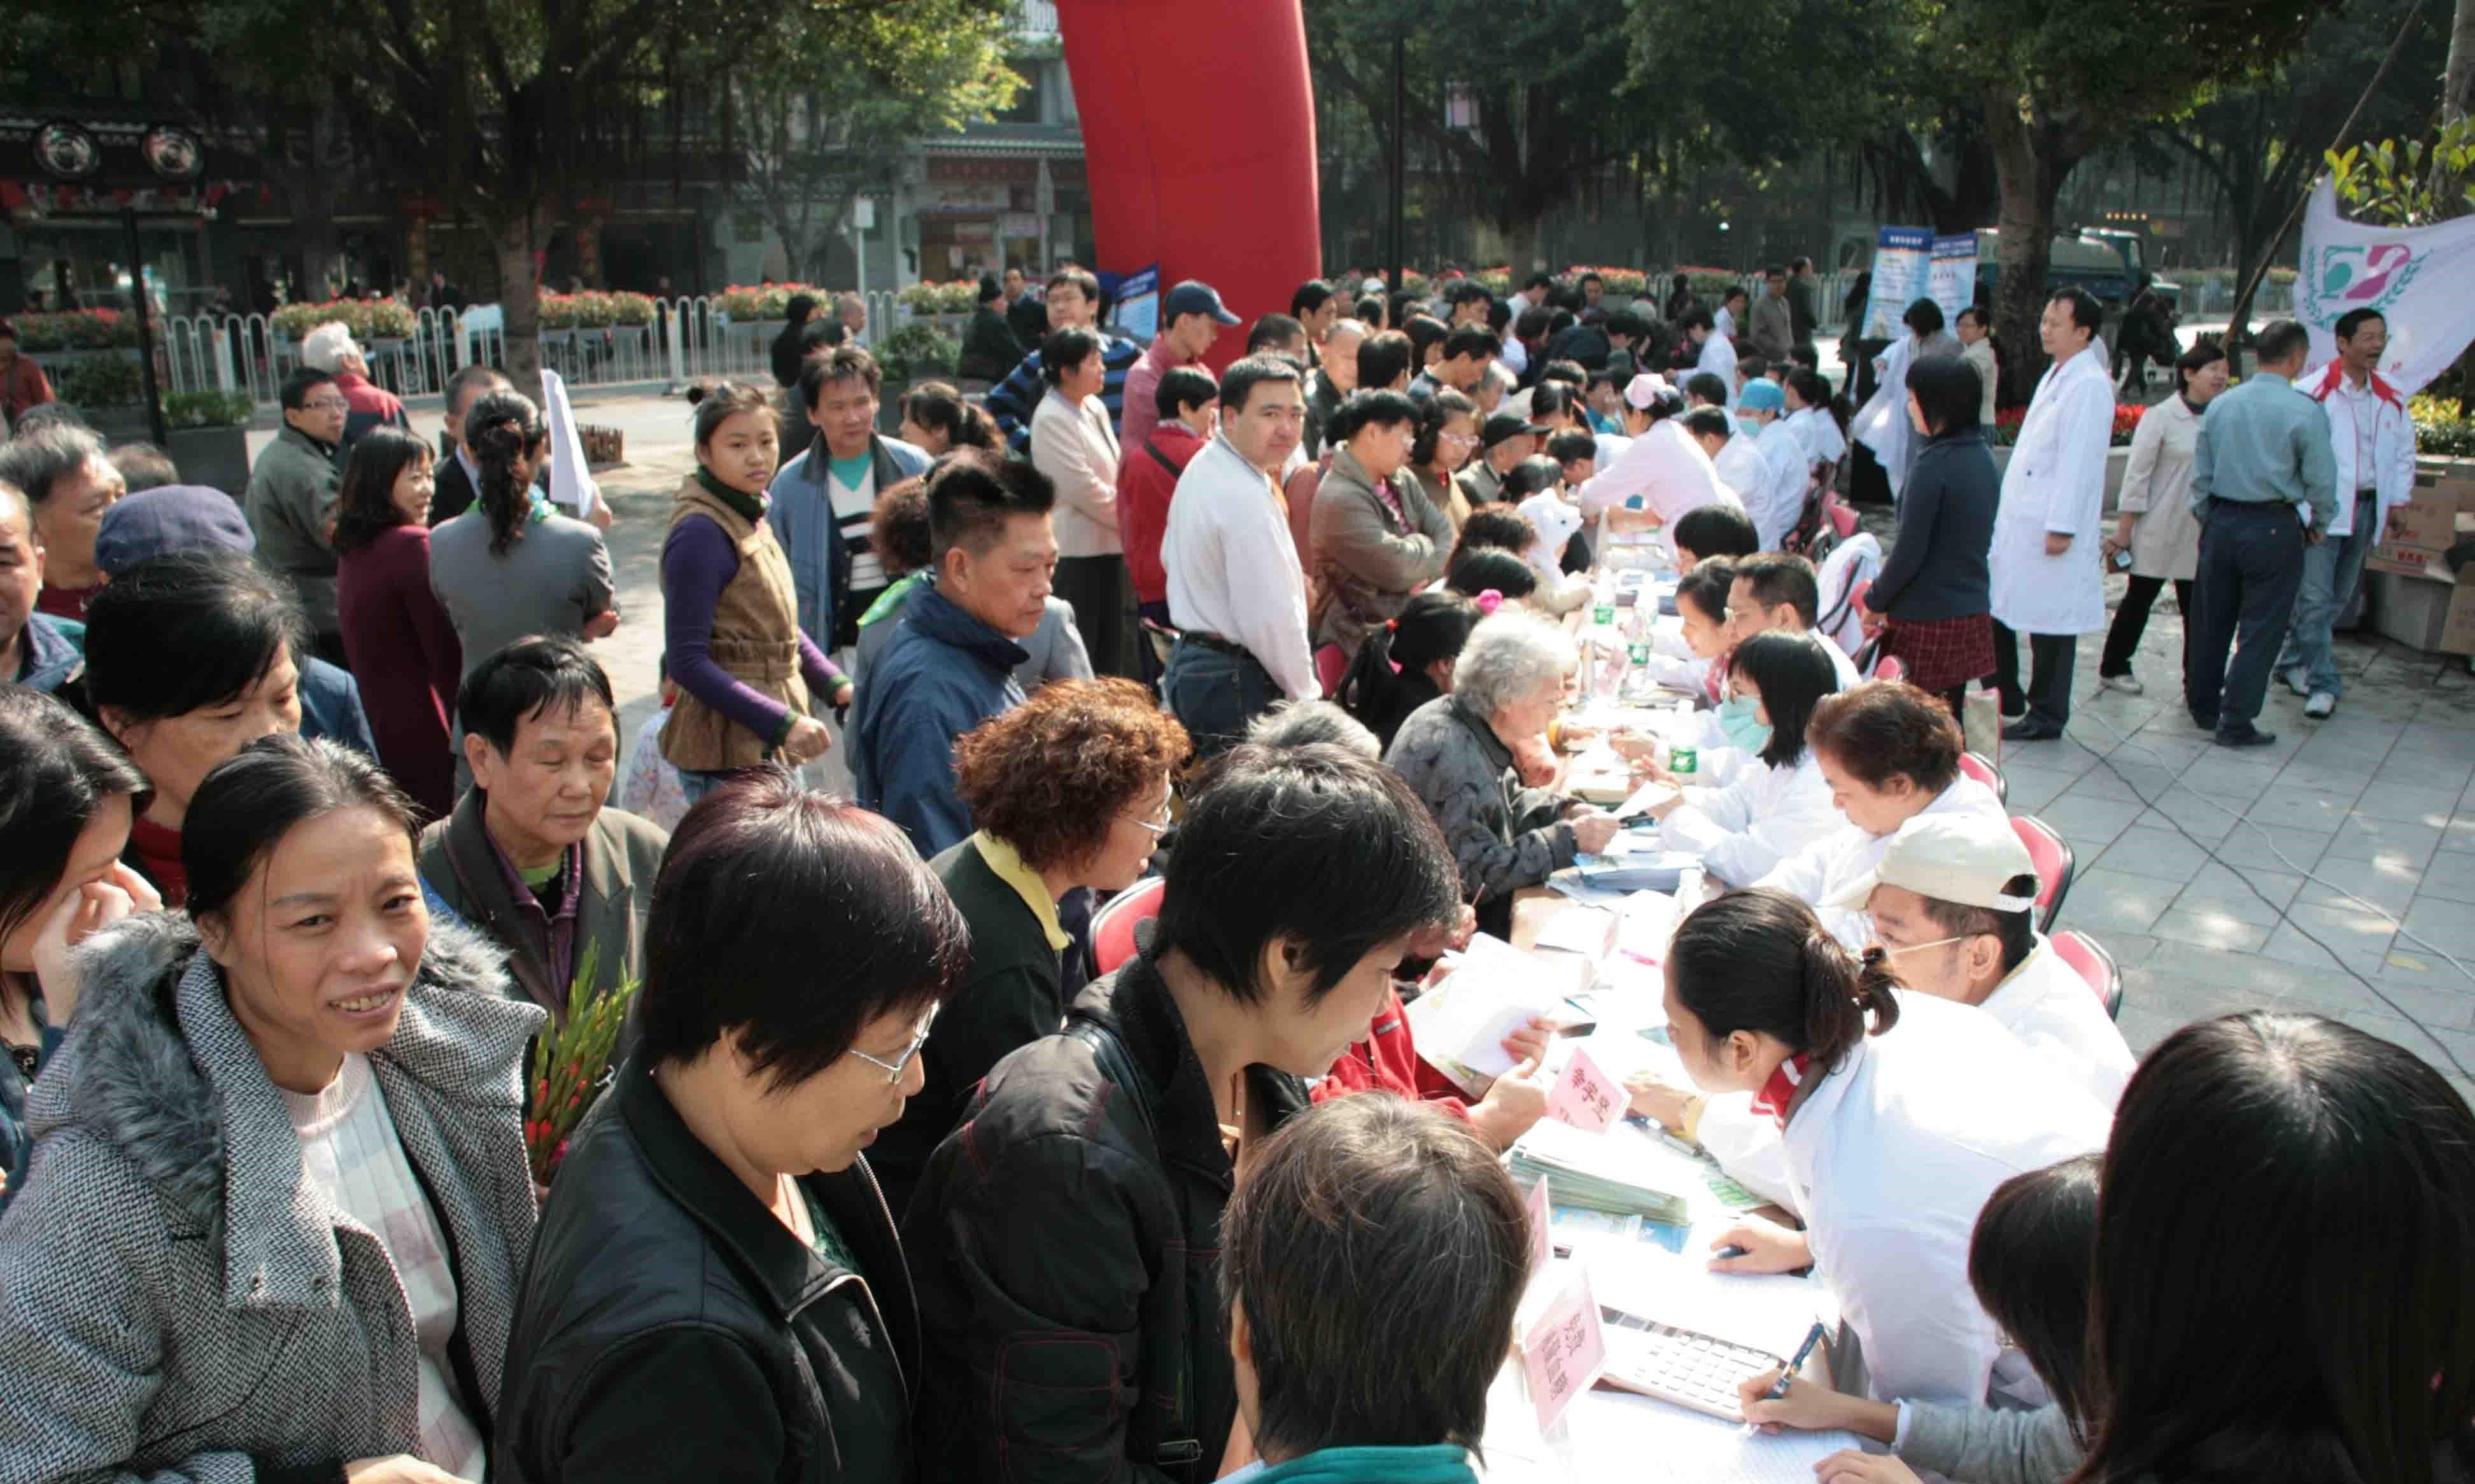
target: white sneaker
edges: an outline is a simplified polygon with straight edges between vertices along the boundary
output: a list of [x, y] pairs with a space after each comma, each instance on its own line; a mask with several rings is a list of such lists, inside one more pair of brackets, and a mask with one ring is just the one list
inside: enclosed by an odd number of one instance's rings
[[2309, 718], [2319, 719], [2331, 717], [2339, 698], [2331, 693], [2316, 692], [2309, 696], [2303, 709], [2304, 715]]
[[2310, 696], [2309, 676], [2308, 669], [2301, 666], [2294, 666], [2280, 671], [2280, 678], [2295, 695], [2306, 697]]
[[2104, 677], [2102, 683], [2107, 688], [2126, 694], [2137, 695], [2144, 693], [2144, 685], [2134, 675], [2126, 673], [2120, 675]]

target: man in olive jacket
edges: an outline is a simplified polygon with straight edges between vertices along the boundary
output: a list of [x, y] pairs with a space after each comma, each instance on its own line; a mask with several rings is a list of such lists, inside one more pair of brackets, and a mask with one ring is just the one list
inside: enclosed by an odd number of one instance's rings
[[336, 601], [337, 558], [331, 545], [341, 478], [336, 457], [348, 414], [348, 402], [330, 374], [303, 367], [287, 376], [280, 392], [284, 426], [253, 466], [242, 506], [257, 539], [257, 560], [294, 589], [321, 657], [340, 666], [345, 664]]
[[607, 678], [578, 642], [563, 639], [526, 639], [484, 660], [465, 680], [457, 696], [465, 751], [476, 780], [450, 816], [429, 825], [421, 839], [416, 868], [433, 904], [490, 936], [506, 950], [509, 972], [525, 994], [563, 1021], [576, 973], [589, 951], [595, 960], [592, 990], [600, 993], [641, 975], [643, 922], [669, 836], [658, 825], [603, 804], [616, 767], [617, 735]]

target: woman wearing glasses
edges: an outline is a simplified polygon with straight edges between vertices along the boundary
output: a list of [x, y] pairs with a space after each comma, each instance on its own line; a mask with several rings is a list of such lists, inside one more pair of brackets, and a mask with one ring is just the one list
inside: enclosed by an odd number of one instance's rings
[[957, 790], [981, 830], [937, 856], [932, 864], [970, 931], [971, 968], [951, 1011], [942, 1017], [925, 1052], [927, 1086], [871, 1152], [871, 1162], [898, 1217], [928, 1156], [949, 1131], [975, 1085], [1007, 1053], [1060, 1029], [1068, 1005], [1090, 976], [1087, 950], [1061, 921], [1060, 903], [1082, 888], [1105, 894], [1130, 887], [1142, 875], [1169, 820], [1170, 770], [1190, 750], [1188, 735], [1140, 684], [1119, 678], [1053, 681], [1018, 706], [967, 733], [956, 744]]
[[970, 950], [963, 918], [899, 831], [881, 817], [800, 789], [787, 771], [766, 767], [724, 780], [682, 818], [652, 892], [638, 1017], [640, 1047], [576, 1134], [543, 1214], [508, 1351], [492, 1472], [544, 1484], [687, 1478], [899, 1479], [910, 1477], [909, 1414], [920, 1374], [918, 1311], [894, 1220], [861, 1154], [922, 1088], [919, 1053], [936, 1008], [959, 986]]

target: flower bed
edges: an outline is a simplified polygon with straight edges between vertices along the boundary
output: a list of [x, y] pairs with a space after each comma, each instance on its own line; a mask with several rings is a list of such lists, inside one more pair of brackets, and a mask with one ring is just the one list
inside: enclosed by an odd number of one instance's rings
[[21, 314], [13, 318], [20, 350], [32, 353], [131, 348], [136, 346], [136, 327], [135, 318], [113, 309], [102, 308], [61, 312]]
[[[2146, 405], [2136, 403], [2116, 403], [2109, 447], [2123, 448], [2130, 444], [2141, 419], [2147, 410]], [[2008, 448], [2015, 444], [2027, 413], [2026, 406], [2017, 406], [1997, 411], [1993, 438], [1996, 447]]]
[[1601, 279], [1605, 291], [1610, 295], [1635, 295], [1643, 292], [1648, 281], [1647, 275], [1640, 270], [1623, 267], [1576, 265], [1566, 268], [1565, 276], [1576, 283], [1585, 275], [1595, 274]]
[[355, 341], [365, 344], [373, 341], [408, 339], [415, 332], [416, 319], [411, 309], [394, 300], [341, 300], [319, 304], [293, 304], [279, 308], [269, 320], [274, 329], [298, 343], [319, 325], [339, 321], [345, 324]]
[[2462, 404], [2454, 400], [2426, 394], [2410, 399], [2410, 414], [2414, 426], [2418, 452], [2422, 455], [2463, 457], [2475, 456], [2475, 421], [2458, 416]]
[[756, 286], [730, 285], [713, 299], [714, 307], [727, 314], [734, 323], [756, 321], [784, 321], [789, 318], [788, 300], [802, 293], [816, 297], [821, 310], [830, 305], [839, 291], [796, 282], [765, 284]]
[[897, 302], [919, 314], [969, 314], [977, 308], [978, 285], [974, 279], [942, 281], [924, 280], [905, 287], [896, 294]]

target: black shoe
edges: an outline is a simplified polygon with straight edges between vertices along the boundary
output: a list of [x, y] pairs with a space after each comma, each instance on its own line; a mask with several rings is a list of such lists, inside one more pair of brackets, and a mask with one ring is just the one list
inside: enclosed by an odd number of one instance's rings
[[2057, 740], [2065, 736], [2062, 728], [2045, 720], [2025, 718], [2003, 728], [2001, 735], [2006, 742], [2036, 742]]
[[2215, 730], [2214, 739], [2217, 744], [2236, 748], [2258, 747], [2273, 744], [2277, 740], [2275, 734], [2264, 731], [2248, 723], [2241, 723], [2236, 726], [2222, 726]]
[[2216, 716], [2203, 716], [2197, 713], [2190, 713], [2191, 719], [2199, 730], [2214, 733], [2218, 728], [2218, 719]]

